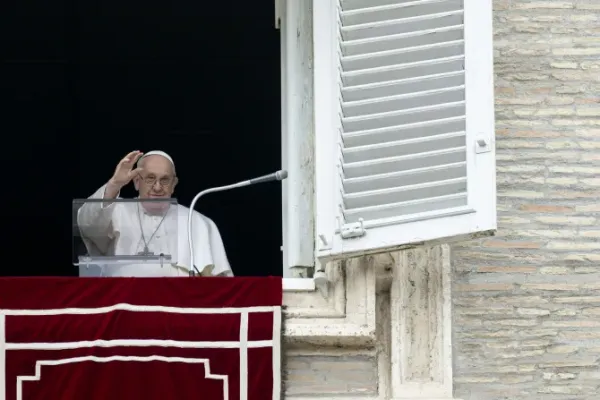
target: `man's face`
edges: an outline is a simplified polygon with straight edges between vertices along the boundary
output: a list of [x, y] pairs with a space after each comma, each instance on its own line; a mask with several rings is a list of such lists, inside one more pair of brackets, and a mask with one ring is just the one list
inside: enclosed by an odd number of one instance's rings
[[143, 170], [140, 175], [134, 178], [134, 184], [139, 193], [139, 198], [170, 198], [174, 191], [177, 181], [174, 171], [173, 166], [169, 160], [159, 155], [151, 155], [144, 158], [141, 163]]

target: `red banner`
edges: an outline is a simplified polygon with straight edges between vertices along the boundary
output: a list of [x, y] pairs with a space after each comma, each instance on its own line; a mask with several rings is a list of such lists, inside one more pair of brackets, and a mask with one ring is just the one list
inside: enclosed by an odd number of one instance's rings
[[280, 351], [282, 288], [281, 278], [7, 278], [0, 281], [0, 400], [111, 400], [128, 399], [279, 400], [281, 387]]

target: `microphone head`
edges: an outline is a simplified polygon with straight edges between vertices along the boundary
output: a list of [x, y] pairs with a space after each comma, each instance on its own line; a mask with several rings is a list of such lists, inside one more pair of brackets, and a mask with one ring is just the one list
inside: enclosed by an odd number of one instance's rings
[[281, 171], [277, 171], [275, 174], [276, 179], [280, 181], [286, 179], [288, 175], [288, 172], [285, 170], [279, 170]]

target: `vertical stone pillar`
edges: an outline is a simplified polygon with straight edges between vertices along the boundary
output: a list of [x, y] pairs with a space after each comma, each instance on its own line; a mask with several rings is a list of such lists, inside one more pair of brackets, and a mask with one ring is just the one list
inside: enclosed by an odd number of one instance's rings
[[438, 246], [417, 248], [400, 252], [395, 264], [390, 294], [391, 310], [391, 384], [392, 400], [406, 399], [452, 399], [453, 395], [452, 390], [451, 303], [451, 273], [449, 248], [446, 244]]

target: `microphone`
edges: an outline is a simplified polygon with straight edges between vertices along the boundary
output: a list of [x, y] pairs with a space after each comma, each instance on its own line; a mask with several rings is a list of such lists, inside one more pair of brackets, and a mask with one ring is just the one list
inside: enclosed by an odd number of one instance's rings
[[288, 175], [287, 171], [283, 170], [282, 170], [266, 175], [256, 178], [250, 180], [250, 184], [255, 184], [267, 182], [272, 181], [280, 181], [286, 179]]
[[192, 270], [189, 271], [192, 276], [195, 271], [199, 276], [201, 273], [196, 266], [194, 262], [194, 252], [192, 236], [192, 219], [195, 205], [199, 198], [207, 194], [225, 191], [232, 189], [273, 181], [281, 181], [287, 178], [288, 174], [286, 170], [279, 170], [279, 171], [266, 175], [232, 184], [228, 185], [206, 189], [198, 193], [193, 199], [190, 205], [190, 211], [189, 211], [187, 228], [188, 232], [188, 245], [190, 254]]

